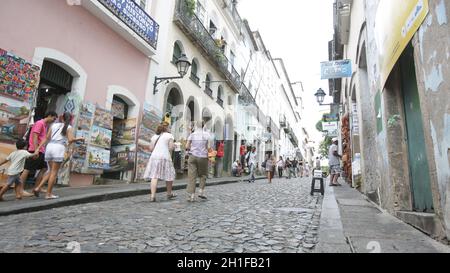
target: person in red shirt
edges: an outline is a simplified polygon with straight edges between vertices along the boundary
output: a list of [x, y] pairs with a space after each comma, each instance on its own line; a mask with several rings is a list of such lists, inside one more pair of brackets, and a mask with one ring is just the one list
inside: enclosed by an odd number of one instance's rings
[[[56, 112], [50, 110], [45, 116], [45, 118], [38, 121], [34, 124], [31, 130], [30, 135], [28, 146], [28, 150], [30, 153], [34, 153], [36, 148], [38, 148], [41, 143], [45, 141], [47, 133], [47, 129], [51, 124], [57, 120], [58, 116]], [[21, 184], [21, 193], [23, 197], [27, 197], [34, 196], [34, 194], [26, 192], [23, 188], [26, 181], [30, 172], [35, 172], [41, 170], [36, 180], [36, 185], [38, 185], [44, 174], [47, 167], [44, 156], [45, 154], [45, 146], [42, 146], [39, 151], [39, 155], [36, 157], [30, 158], [26, 160], [24, 170], [20, 176]]]
[[246, 146], [243, 144], [241, 144], [240, 149], [240, 161], [242, 165], [241, 167], [244, 168], [245, 166], [244, 164], [245, 160], [246, 150]]

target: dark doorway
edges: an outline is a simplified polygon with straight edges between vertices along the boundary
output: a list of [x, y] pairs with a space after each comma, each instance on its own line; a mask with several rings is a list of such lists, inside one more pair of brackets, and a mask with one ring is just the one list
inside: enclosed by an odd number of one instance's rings
[[46, 112], [51, 111], [55, 111], [58, 107], [58, 98], [65, 95], [71, 91], [72, 84], [73, 80], [73, 76], [60, 66], [47, 60], [44, 60], [40, 76], [41, 77], [35, 109], [34, 122], [44, 118]]

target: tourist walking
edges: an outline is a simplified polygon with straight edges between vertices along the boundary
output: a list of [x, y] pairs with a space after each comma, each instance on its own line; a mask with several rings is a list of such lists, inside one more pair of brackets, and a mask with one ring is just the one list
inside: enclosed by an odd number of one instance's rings
[[21, 196], [26, 197], [34, 196], [32, 195], [34, 194], [24, 191], [23, 187], [30, 173], [34, 173], [39, 171], [35, 181], [35, 186], [40, 184], [47, 169], [47, 164], [45, 161], [45, 151], [46, 147], [42, 146], [38, 151], [38, 146], [44, 141], [47, 135], [47, 130], [51, 124], [55, 122], [58, 118], [58, 114], [53, 111], [49, 111], [44, 118], [34, 123], [34, 124], [30, 130], [28, 142], [28, 152], [34, 154], [37, 149], [39, 155], [26, 159], [24, 169], [20, 177], [21, 182], [20, 187]]
[[247, 154], [246, 159], [248, 161], [248, 165], [250, 170], [250, 177], [248, 182], [250, 183], [254, 183], [255, 181], [255, 173], [257, 165], [257, 161], [256, 159], [257, 155], [256, 151], [256, 147], [253, 147], [251, 151]]
[[342, 156], [338, 154], [338, 141], [337, 137], [332, 139], [332, 144], [329, 148], [328, 159], [329, 157], [330, 175], [330, 186], [341, 186], [341, 184], [337, 182], [340, 175], [341, 170], [340, 169], [340, 158], [342, 158]]
[[156, 193], [158, 180], [162, 180], [166, 181], [167, 195], [167, 199], [170, 200], [176, 198], [176, 195], [172, 192], [173, 186], [173, 182], [175, 178], [175, 169], [172, 160], [171, 153], [174, 149], [174, 137], [169, 131], [169, 123], [164, 122], [158, 126], [156, 134], [151, 140], [150, 149], [152, 153], [146, 168], [144, 175], [144, 180], [151, 180], [151, 189], [150, 202], [156, 202]]
[[72, 117], [71, 113], [65, 112], [62, 116], [62, 122], [52, 124], [48, 131], [44, 142], [40, 143], [38, 150], [45, 146], [45, 160], [49, 167], [49, 171], [44, 176], [41, 182], [33, 190], [34, 195], [38, 197], [43, 185], [48, 182], [48, 187], [45, 199], [56, 199], [60, 197], [53, 195], [52, 191], [57, 179], [59, 169], [66, 157], [66, 150], [73, 142], [84, 141], [84, 138], [75, 138], [73, 132], [72, 127], [70, 124]]
[[207, 175], [208, 173], [208, 152], [210, 149], [210, 134], [204, 130], [204, 122], [196, 122], [194, 126], [195, 126], [194, 131], [188, 138], [186, 149], [189, 153], [188, 168], [188, 175], [189, 179], [187, 187], [188, 199], [189, 202], [194, 202], [195, 200], [196, 182], [198, 177], [200, 180], [200, 186], [198, 198], [203, 199], [207, 199], [205, 192]]
[[275, 156], [271, 155], [273, 156], [269, 156], [269, 157], [266, 161], [265, 169], [267, 173], [267, 178], [268, 176], [269, 183], [272, 183], [272, 180], [274, 176], [276, 166], [275, 157]]
[[8, 157], [0, 162], [0, 166], [10, 161], [10, 166], [6, 170], [6, 175], [8, 176], [7, 180], [7, 184], [0, 190], [0, 201], [3, 201], [3, 195], [14, 183], [15, 187], [16, 198], [17, 200], [22, 199], [20, 183], [24, 183], [20, 179], [20, 175], [24, 168], [25, 163], [26, 159], [34, 156], [38, 155], [38, 150], [33, 154], [26, 151], [26, 142], [20, 139], [16, 142], [16, 146], [17, 150], [8, 155]]
[[277, 166], [278, 170], [279, 178], [282, 178], [283, 176], [283, 170], [285, 166], [284, 166], [285, 164], [282, 156], [280, 156], [279, 160], [277, 162]]

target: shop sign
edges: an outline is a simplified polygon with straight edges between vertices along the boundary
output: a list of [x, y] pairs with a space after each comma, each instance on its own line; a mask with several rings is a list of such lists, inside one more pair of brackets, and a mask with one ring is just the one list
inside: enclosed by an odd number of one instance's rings
[[377, 45], [381, 80], [381, 88], [383, 88], [389, 75], [406, 47], [425, 19], [429, 11], [428, 0], [380, 0], [377, 10], [375, 29], [375, 37]]
[[322, 80], [327, 79], [338, 79], [342, 78], [351, 77], [352, 75], [352, 65], [350, 60], [336, 60], [338, 61], [322, 62], [321, 65], [321, 78]]
[[322, 122], [322, 127], [323, 131], [328, 131], [328, 132], [332, 131], [336, 131], [338, 128], [338, 122]]
[[131, 0], [97, 0], [102, 4], [125, 23], [129, 27], [155, 49], [157, 48], [157, 42], [158, 38], [159, 26], [135, 1]]

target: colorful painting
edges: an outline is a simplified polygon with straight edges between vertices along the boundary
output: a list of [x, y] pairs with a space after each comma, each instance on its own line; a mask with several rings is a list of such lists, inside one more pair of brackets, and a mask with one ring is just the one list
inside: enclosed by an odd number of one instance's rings
[[112, 131], [95, 125], [92, 128], [90, 135], [90, 143], [91, 145], [95, 145], [100, 147], [109, 149], [111, 147]]
[[111, 168], [107, 171], [130, 171], [134, 170], [135, 161], [136, 153], [136, 146], [137, 145], [133, 144], [131, 145], [127, 145], [115, 146], [111, 148], [110, 167]]
[[35, 66], [21, 58], [13, 55], [2, 49], [0, 49], [0, 95], [21, 101], [30, 102], [39, 84], [40, 76], [40, 67]]
[[85, 159], [83, 158], [73, 158], [71, 162], [72, 166], [71, 171], [77, 173], [82, 173], [84, 168], [85, 163]]
[[121, 102], [119, 102], [115, 100], [113, 100], [111, 110], [113, 117], [120, 119], [124, 119], [125, 117], [125, 104]]
[[94, 125], [105, 128], [106, 129], [112, 130], [113, 126], [113, 117], [111, 112], [100, 108], [96, 108], [94, 118]]
[[142, 153], [138, 152], [137, 155], [137, 159], [136, 176], [136, 180], [140, 180], [140, 181], [144, 180], [144, 173], [151, 155], [146, 153]]
[[109, 169], [110, 155], [110, 151], [100, 148], [93, 146], [89, 146], [87, 150], [88, 152], [88, 164], [89, 168], [96, 169]]
[[80, 138], [81, 137], [85, 139], [85, 142], [79, 142], [75, 143], [73, 147], [73, 151], [72, 156], [75, 158], [86, 158], [87, 148], [87, 143], [90, 139], [90, 132], [88, 131], [77, 131], [76, 134], [76, 138]]
[[150, 142], [144, 141], [146, 140], [139, 139], [138, 142], [138, 152], [147, 153], [151, 154], [150, 147]]
[[115, 120], [114, 123], [114, 127], [112, 135], [112, 144], [115, 145], [124, 145], [131, 144], [135, 143], [136, 137], [136, 135], [137, 119], [130, 119], [126, 120]]
[[14, 143], [25, 134], [28, 124], [32, 100], [39, 83], [40, 68], [29, 63], [23, 59], [8, 53], [4, 50], [0, 48], [0, 142], [10, 144]]

